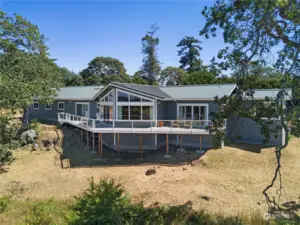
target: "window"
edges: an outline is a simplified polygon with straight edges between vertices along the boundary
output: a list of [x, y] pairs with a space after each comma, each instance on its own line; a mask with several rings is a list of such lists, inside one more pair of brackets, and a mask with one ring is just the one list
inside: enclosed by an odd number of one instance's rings
[[49, 104], [45, 104], [45, 109], [48, 110], [52, 110], [52, 106]]
[[118, 106], [118, 120], [128, 120], [129, 118], [129, 106]]
[[33, 108], [36, 110], [39, 109], [39, 102], [34, 102], [33, 104]]
[[130, 106], [130, 120], [141, 120], [141, 106]]
[[117, 119], [120, 120], [153, 120], [153, 116], [154, 100], [134, 94], [128, 93], [124, 91], [117, 90], [117, 104], [116, 102], [117, 108]]
[[129, 97], [127, 93], [122, 92], [118, 91], [118, 102], [128, 102], [129, 101]]
[[202, 121], [206, 123], [209, 118], [208, 115], [208, 104], [186, 104], [179, 104], [178, 111], [178, 115], [179, 119], [186, 120], [197, 120]]
[[58, 110], [65, 110], [65, 103], [63, 102], [58, 102]]
[[142, 106], [142, 120], [153, 120], [153, 107], [151, 106]]

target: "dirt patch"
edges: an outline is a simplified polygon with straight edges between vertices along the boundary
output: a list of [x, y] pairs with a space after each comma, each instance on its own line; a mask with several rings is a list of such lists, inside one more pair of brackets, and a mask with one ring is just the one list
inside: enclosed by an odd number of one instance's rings
[[[98, 166], [85, 164], [85, 166], [65, 169], [61, 169], [59, 159], [55, 151], [44, 152], [14, 151], [15, 162], [7, 168], [8, 172], [0, 175], [0, 194], [12, 194], [17, 198], [25, 199], [30, 198], [44, 199], [48, 198], [63, 199], [70, 199], [75, 195], [81, 194], [88, 186], [88, 178], [94, 177], [96, 181], [106, 177], [113, 178], [122, 183], [135, 202], [143, 201], [146, 207], [155, 203], [177, 205], [191, 201], [194, 209], [204, 208], [212, 212], [228, 214], [237, 214], [243, 212], [259, 211], [263, 212], [267, 209], [262, 192], [263, 188], [270, 182], [276, 164], [273, 148], [256, 151], [242, 147], [243, 150], [232, 147], [226, 147], [221, 150], [211, 150], [206, 153], [204, 159], [194, 166], [187, 163], [182, 164], [175, 164], [174, 158], [164, 159], [164, 150], [148, 157], [159, 158], [163, 160], [155, 164], [143, 163], [131, 155], [131, 159], [124, 157], [120, 162], [110, 161], [110, 163], [100, 161]], [[282, 162], [282, 175], [285, 192], [281, 199], [282, 203], [293, 201], [300, 205], [300, 147], [300, 139], [293, 139], [288, 147], [283, 151]], [[66, 137], [68, 142], [68, 151], [79, 158], [86, 157], [86, 163], [98, 157], [97, 154], [90, 154], [90, 148], [86, 148], [78, 136], [72, 136], [75, 138]], [[145, 176], [146, 171], [155, 167], [156, 175]], [[115, 156], [116, 152], [103, 152]], [[271, 194], [275, 196], [276, 188]], [[173, 163], [167, 164], [169, 160]]]

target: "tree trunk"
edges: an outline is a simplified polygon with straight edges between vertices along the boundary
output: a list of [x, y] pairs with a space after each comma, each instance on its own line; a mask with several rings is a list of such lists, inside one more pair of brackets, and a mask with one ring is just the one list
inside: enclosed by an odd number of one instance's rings
[[16, 135], [19, 138], [22, 133], [27, 129], [29, 122], [29, 109], [27, 108], [23, 108], [23, 111], [22, 124]]
[[23, 112], [22, 123], [22, 127], [24, 127], [28, 126], [29, 120], [29, 109], [27, 108], [23, 108]]

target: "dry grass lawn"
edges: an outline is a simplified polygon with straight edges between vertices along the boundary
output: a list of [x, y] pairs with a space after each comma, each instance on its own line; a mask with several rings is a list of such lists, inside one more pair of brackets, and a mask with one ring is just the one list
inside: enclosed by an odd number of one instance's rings
[[[122, 183], [134, 201], [143, 201], [146, 206], [156, 203], [178, 205], [191, 201], [195, 209], [203, 208], [211, 212], [229, 214], [247, 213], [253, 211], [265, 212], [267, 208], [261, 191], [270, 183], [276, 165], [274, 151], [270, 149], [262, 149], [260, 153], [253, 151], [247, 151], [231, 147], [226, 147], [221, 150], [209, 150], [198, 165], [193, 166], [189, 164], [181, 165], [146, 165], [140, 164], [112, 166], [71, 168], [61, 169], [57, 155], [55, 151], [43, 151], [31, 152], [23, 150], [14, 152], [15, 162], [8, 166], [8, 172], [0, 174], [0, 195], [12, 194], [19, 199], [33, 198], [44, 199], [51, 198], [60, 199], [68, 199], [83, 192], [88, 186], [88, 178], [93, 177], [97, 180], [106, 177], [115, 179]], [[282, 179], [285, 191], [281, 199], [282, 203], [293, 201], [299, 206], [300, 202], [300, 140], [293, 137], [288, 148], [284, 150], [282, 158]], [[146, 170], [154, 167], [158, 170], [156, 174], [149, 176], [144, 175]], [[85, 147], [73, 145], [74, 150]]]

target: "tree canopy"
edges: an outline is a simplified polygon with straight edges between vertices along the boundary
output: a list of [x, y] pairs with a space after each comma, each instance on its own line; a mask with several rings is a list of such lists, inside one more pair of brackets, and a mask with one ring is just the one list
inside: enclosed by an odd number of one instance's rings
[[10, 17], [0, 9], [0, 24], [1, 30], [0, 49], [1, 53], [0, 62], [0, 91], [1, 93], [0, 106], [13, 109], [18, 108], [22, 108], [25, 113], [23, 118], [26, 125], [27, 121], [27, 117], [26, 115], [27, 109], [33, 102], [35, 97], [38, 97], [41, 102], [49, 102], [52, 100], [55, 93], [55, 89], [63, 85], [63, 79], [58, 67], [53, 60], [48, 58], [47, 46], [45, 44], [46, 39], [39, 31], [38, 27], [22, 17], [17, 15]]
[[151, 85], [157, 80], [157, 76], [158, 76], [161, 69], [157, 54], [157, 47], [159, 43], [159, 39], [155, 35], [159, 28], [156, 24], [155, 24], [150, 27], [150, 29], [147, 33], [142, 39], [142, 53], [144, 56], [143, 60], [143, 64], [141, 68], [142, 73], [141, 76], [148, 80], [149, 84]]
[[186, 75], [185, 71], [180, 68], [174, 67], [166, 67], [166, 68], [162, 70], [159, 79], [159, 81], [161, 85], [168, 85], [166, 86], [173, 85], [182, 85], [184, 82], [184, 78], [185, 80]]
[[124, 65], [124, 64], [117, 59], [109, 57], [95, 57], [90, 63], [89, 61], [88, 67], [80, 72], [81, 77], [83, 78], [85, 86], [86, 85], [93, 85], [97, 84], [97, 85], [101, 84], [105, 85], [112, 81], [124, 82], [128, 81], [128, 79]]
[[178, 52], [178, 55], [182, 57], [180, 58], [179, 62], [181, 65], [180, 64], [180, 68], [190, 73], [194, 71], [199, 70], [202, 63], [202, 62], [200, 58], [200, 50], [201, 52], [202, 48], [200, 45], [201, 41], [200, 41], [193, 37], [187, 36], [181, 40], [177, 46], [181, 48]]

